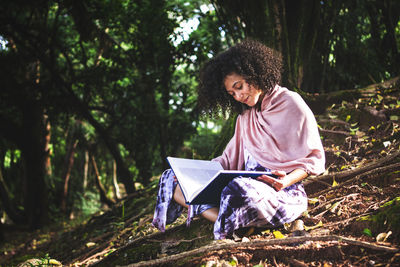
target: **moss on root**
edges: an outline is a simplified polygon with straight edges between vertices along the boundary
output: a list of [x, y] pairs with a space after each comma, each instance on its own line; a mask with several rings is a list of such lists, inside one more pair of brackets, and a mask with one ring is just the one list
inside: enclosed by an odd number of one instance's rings
[[145, 237], [135, 241], [128, 245], [124, 248], [114, 252], [94, 266], [108, 266], [125, 265], [172, 255], [198, 248], [212, 242], [213, 241], [212, 224], [203, 219], [196, 219], [191, 223], [190, 227], [186, 227], [185, 223], [168, 229], [165, 233], [156, 233], [156, 235]]

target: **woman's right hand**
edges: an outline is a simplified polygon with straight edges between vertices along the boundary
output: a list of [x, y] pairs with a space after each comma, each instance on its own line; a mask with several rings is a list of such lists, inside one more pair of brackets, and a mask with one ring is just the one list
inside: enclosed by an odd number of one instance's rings
[[287, 186], [284, 179], [286, 176], [286, 172], [282, 171], [275, 170], [270, 172], [276, 176], [277, 176], [277, 178], [267, 175], [262, 175], [258, 177], [257, 176], [257, 180], [264, 182], [272, 186], [275, 190], [279, 191], [286, 187]]

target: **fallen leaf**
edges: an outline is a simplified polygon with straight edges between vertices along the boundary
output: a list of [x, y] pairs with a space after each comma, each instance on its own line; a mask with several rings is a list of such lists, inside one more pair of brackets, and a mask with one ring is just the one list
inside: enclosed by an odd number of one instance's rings
[[315, 204], [319, 202], [319, 199], [317, 198], [309, 198], [308, 201], [309, 204], [311, 205]]
[[48, 263], [52, 265], [62, 266], [60, 265], [62, 265], [61, 262], [58, 261], [54, 259], [50, 259]]
[[287, 236], [283, 235], [280, 231], [273, 231], [273, 234], [276, 239], [282, 239], [286, 237]]
[[340, 205], [341, 201], [337, 201], [339, 202], [336, 202], [329, 208], [330, 212], [335, 213], [338, 206]]
[[388, 233], [381, 233], [376, 236], [376, 241], [379, 242], [385, 242], [387, 239], [392, 233], [390, 230]]
[[319, 221], [316, 225], [312, 226], [308, 226], [304, 225], [304, 228], [306, 231], [313, 230], [319, 227], [322, 227], [323, 225], [322, 221]]
[[87, 248], [92, 247], [96, 245], [97, 244], [93, 242], [89, 242], [87, 244], [86, 242], [86, 246], [89, 247]]

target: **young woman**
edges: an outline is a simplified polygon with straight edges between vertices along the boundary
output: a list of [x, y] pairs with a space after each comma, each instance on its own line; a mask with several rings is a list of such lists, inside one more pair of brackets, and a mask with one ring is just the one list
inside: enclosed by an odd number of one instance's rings
[[193, 205], [189, 207], [185, 203], [180, 188], [175, 181], [173, 172], [167, 169], [160, 178], [160, 187], [153, 221], [153, 225], [163, 231], [166, 224], [173, 222], [182, 211], [182, 207], [188, 207], [188, 220], [200, 214], [214, 223], [214, 239], [230, 238], [238, 228], [254, 226], [260, 227], [270, 225], [277, 226], [296, 220], [307, 208], [307, 197], [301, 181], [311, 174], [316, 175], [324, 172], [325, 158], [315, 118], [312, 112], [303, 100], [298, 94], [279, 85], [282, 65], [280, 56], [273, 50], [256, 41], [247, 40], [232, 47], [209, 61], [203, 68], [200, 75], [200, 84], [198, 92], [198, 102], [203, 111], [210, 113], [225, 112], [239, 113], [234, 134], [221, 156], [212, 159], [220, 162], [224, 169], [235, 170], [270, 170], [278, 179], [264, 175], [257, 178], [237, 177], [222, 190], [220, 206], [204, 205]]

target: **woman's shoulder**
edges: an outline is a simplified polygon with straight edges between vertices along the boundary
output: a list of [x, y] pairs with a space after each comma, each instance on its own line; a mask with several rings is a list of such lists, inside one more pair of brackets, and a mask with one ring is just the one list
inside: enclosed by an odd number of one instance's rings
[[273, 98], [285, 100], [290, 101], [294, 101], [303, 100], [299, 93], [296, 92], [292, 90], [289, 90], [288, 88], [277, 85], [274, 90], [273, 89], [272, 96]]
[[272, 90], [270, 94], [266, 95], [263, 100], [261, 106], [262, 110], [268, 110], [272, 108], [283, 107], [288, 106], [286, 105], [294, 106], [292, 105], [299, 106], [303, 106], [304, 102], [302, 98], [297, 92], [289, 90], [288, 88], [277, 85], [276, 85], [274, 89]]

